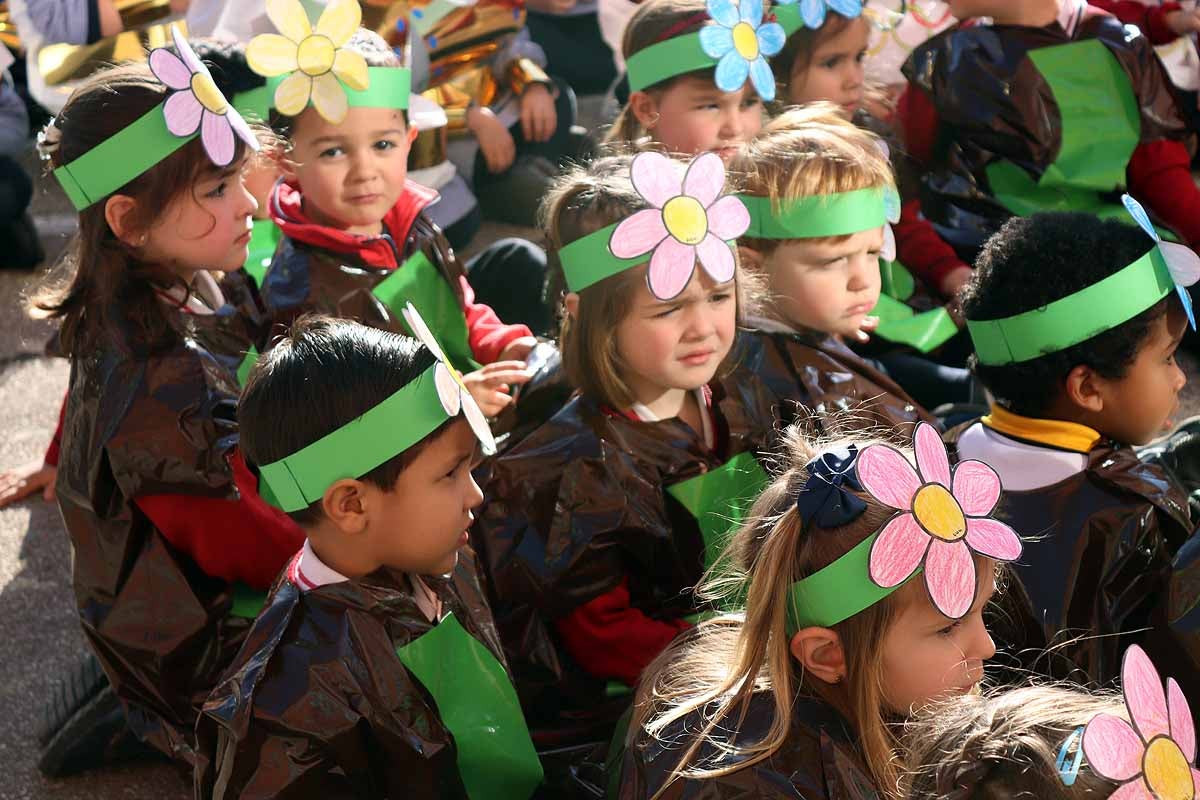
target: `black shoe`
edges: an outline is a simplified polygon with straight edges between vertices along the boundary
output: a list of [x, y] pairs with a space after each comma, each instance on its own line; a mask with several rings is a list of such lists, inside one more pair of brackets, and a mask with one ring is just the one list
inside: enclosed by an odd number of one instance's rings
[[6, 225], [0, 225], [0, 268], [20, 270], [32, 270], [44, 261], [45, 253], [31, 215], [27, 211], [22, 217]]

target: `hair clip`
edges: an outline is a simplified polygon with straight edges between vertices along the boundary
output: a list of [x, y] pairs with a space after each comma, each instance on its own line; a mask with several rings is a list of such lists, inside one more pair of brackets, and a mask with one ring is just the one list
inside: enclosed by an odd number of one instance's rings
[[1070, 736], [1065, 740], [1059, 751], [1056, 762], [1056, 768], [1065, 786], [1073, 786], [1077, 779], [1082, 762], [1083, 752], [1081, 745], [1082, 737], [1086, 726], [1080, 726], [1072, 732]]

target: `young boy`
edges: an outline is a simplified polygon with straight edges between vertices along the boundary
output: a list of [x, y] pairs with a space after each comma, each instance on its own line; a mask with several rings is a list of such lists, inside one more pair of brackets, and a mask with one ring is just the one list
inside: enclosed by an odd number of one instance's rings
[[[1017, 580], [1007, 599], [1010, 613], [998, 615], [1007, 631], [998, 632], [1017, 655], [1033, 655], [1038, 671], [1105, 682], [1119, 675], [1121, 652], [1138, 641], [1168, 672], [1188, 682], [1197, 679], [1200, 632], [1182, 618], [1189, 608], [1168, 609], [1167, 585], [1172, 581], [1172, 558], [1194, 532], [1186, 488], [1167, 471], [1171, 462], [1189, 463], [1182, 449], [1167, 447], [1158, 464], [1142, 459], [1134, 448], [1170, 430], [1185, 377], [1174, 358], [1188, 321], [1156, 244], [1139, 228], [1078, 213], [1048, 213], [1010, 220], [985, 246], [973, 280], [964, 291], [963, 307], [977, 352], [975, 370], [995, 399], [990, 416], [947, 433], [961, 460], [982, 460], [998, 471], [1006, 489], [1001, 506], [1013, 528], [1025, 537], [1025, 554], [1013, 568]], [[1178, 437], [1185, 447], [1192, 437]]]
[[466, 533], [482, 495], [471, 474], [483, 441], [485, 452], [495, 447], [485, 422], [419, 319], [413, 323], [426, 344], [347, 321], [307, 316], [255, 365], [238, 406], [245, 454], [279, 503], [304, 530], [308, 540], [281, 577], [234, 664], [206, 703], [197, 733], [212, 766], [196, 770], [197, 797], [303, 797], [528, 798], [541, 779], [541, 771], [509, 680], [492, 618], [478, 581]]

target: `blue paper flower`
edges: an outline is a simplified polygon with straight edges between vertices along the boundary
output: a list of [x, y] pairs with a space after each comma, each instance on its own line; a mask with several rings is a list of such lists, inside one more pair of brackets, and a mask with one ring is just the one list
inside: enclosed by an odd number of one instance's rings
[[1191, 330], [1197, 329], [1192, 300], [1187, 287], [1195, 284], [1200, 277], [1200, 256], [1184, 245], [1163, 241], [1142, 205], [1126, 193], [1122, 198], [1123, 204], [1136, 223], [1156, 242], [1175, 284], [1175, 288], [1185, 311]]
[[863, 13], [863, 0], [778, 0], [778, 5], [792, 5], [799, 1], [801, 17], [806, 27], [813, 29], [817, 29], [823, 26], [826, 18], [827, 12], [831, 10], [847, 18], [856, 18]]
[[773, 74], [766, 59], [780, 52], [787, 37], [782, 26], [774, 22], [764, 22], [762, 0], [742, 0], [738, 5], [731, 0], [707, 0], [707, 11], [716, 24], [704, 26], [700, 31], [700, 42], [705, 54], [718, 59], [715, 75], [716, 86], [724, 92], [738, 91], [749, 78], [759, 96], [765, 101], [773, 100], [776, 92]]

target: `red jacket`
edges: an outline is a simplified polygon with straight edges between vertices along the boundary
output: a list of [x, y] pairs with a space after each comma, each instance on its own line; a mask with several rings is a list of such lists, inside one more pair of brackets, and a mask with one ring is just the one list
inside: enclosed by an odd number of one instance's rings
[[1124, 23], [1138, 26], [1154, 45], [1170, 44], [1179, 36], [1167, 26], [1166, 15], [1171, 12], [1182, 10], [1179, 2], [1167, 2], [1157, 6], [1150, 6], [1136, 0], [1089, 0], [1089, 4], [1114, 15]]

